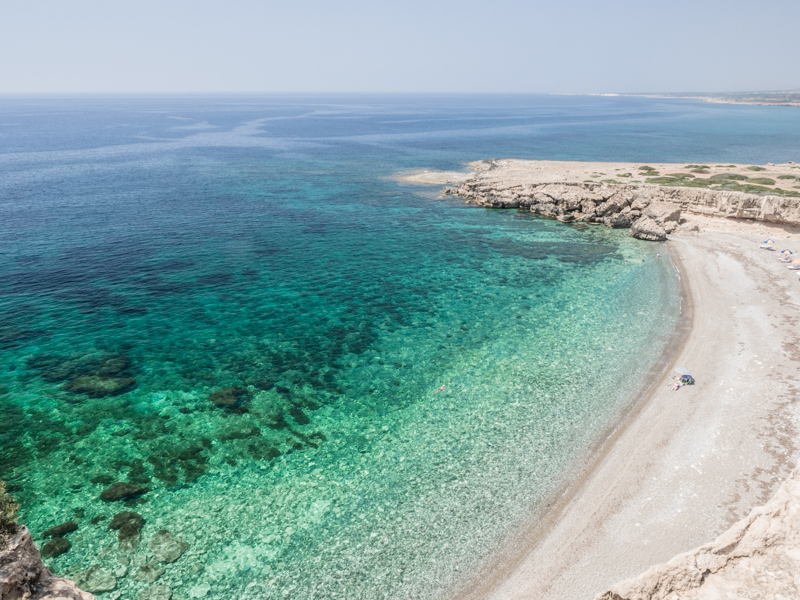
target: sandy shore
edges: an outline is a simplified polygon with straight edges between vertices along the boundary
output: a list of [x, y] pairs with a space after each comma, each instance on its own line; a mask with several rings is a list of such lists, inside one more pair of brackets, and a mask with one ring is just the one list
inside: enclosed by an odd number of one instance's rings
[[[587, 459], [583, 475], [551, 508], [546, 517], [523, 528], [455, 597], [459, 600], [589, 599], [613, 584], [715, 538], [754, 507], [767, 501], [795, 466], [799, 454], [795, 442], [800, 413], [795, 401], [800, 398], [800, 284], [797, 274], [778, 261], [777, 253], [758, 249], [758, 243], [769, 235], [796, 251], [800, 251], [800, 230], [758, 223], [690, 216], [704, 231], [699, 235], [675, 237], [666, 244], [682, 275], [691, 323], [682, 344], [647, 395], [598, 453]], [[675, 365], [692, 369], [698, 384], [673, 391], [670, 386]]]

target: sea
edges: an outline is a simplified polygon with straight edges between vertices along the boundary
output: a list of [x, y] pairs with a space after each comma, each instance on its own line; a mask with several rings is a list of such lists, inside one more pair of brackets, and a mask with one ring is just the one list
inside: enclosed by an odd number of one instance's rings
[[68, 551], [44, 560], [54, 573], [81, 581], [101, 599], [138, 598], [424, 600], [441, 598], [464, 581], [587, 463], [592, 450], [630, 408], [685, 317], [677, 274], [662, 245], [632, 239], [625, 230], [567, 225], [514, 210], [486, 210], [440, 194], [440, 186], [409, 185], [397, 176], [421, 169], [468, 170], [467, 161], [505, 157], [558, 160], [753, 163], [800, 161], [800, 112], [797, 108], [717, 105], [692, 100], [593, 96], [272, 95], [268, 96], [0, 97], [0, 474], [40, 548], [47, 528], [73, 521]]

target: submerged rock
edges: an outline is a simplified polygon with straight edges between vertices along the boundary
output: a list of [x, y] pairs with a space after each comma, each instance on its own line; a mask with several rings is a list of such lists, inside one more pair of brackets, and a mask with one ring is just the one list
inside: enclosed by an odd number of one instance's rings
[[76, 531], [78, 528], [77, 522], [71, 521], [53, 527], [43, 532], [42, 536], [43, 538], [56, 537], [62, 537], [67, 534]]
[[102, 568], [98, 565], [94, 565], [85, 571], [76, 574], [74, 581], [81, 589], [94, 593], [104, 592], [113, 590], [117, 584], [116, 578], [108, 571]]
[[55, 558], [67, 552], [71, 548], [71, 544], [67, 539], [60, 537], [55, 537], [42, 546], [41, 553], [42, 558]]
[[229, 386], [220, 389], [209, 395], [209, 399], [216, 407], [221, 408], [234, 409], [240, 407], [250, 399], [250, 392], [245, 388], [237, 386]]
[[108, 526], [109, 529], [114, 530], [119, 530], [127, 525], [134, 525], [137, 529], [141, 529], [146, 520], [138, 513], [131, 511], [123, 511], [114, 515], [114, 516]]
[[119, 395], [127, 391], [135, 386], [136, 380], [132, 378], [108, 377], [94, 375], [92, 376], [85, 376], [76, 378], [64, 385], [64, 389], [69, 392], [76, 394], [81, 394], [97, 398], [102, 397]]
[[161, 577], [165, 573], [165, 569], [155, 567], [149, 564], [145, 564], [140, 567], [138, 572], [134, 576], [134, 580], [145, 582], [149, 584], [153, 583]]
[[117, 482], [112, 485], [101, 493], [100, 499], [109, 502], [123, 500], [141, 495], [147, 492], [147, 490], [140, 486], [122, 482]]
[[118, 530], [119, 549], [123, 552], [132, 552], [137, 549], [140, 539], [140, 532], [146, 520], [136, 512], [128, 511], [123, 511], [114, 516], [108, 527], [110, 530]]
[[189, 544], [179, 539], [172, 536], [168, 530], [159, 530], [149, 542], [148, 546], [154, 557], [160, 562], [171, 563], [176, 561], [188, 549]]
[[28, 361], [28, 367], [37, 370], [42, 378], [50, 382], [65, 382], [63, 389], [68, 392], [93, 397], [104, 397], [122, 394], [135, 386], [136, 381], [132, 374], [132, 362], [123, 354], [110, 354], [100, 355], [92, 354], [79, 357], [66, 357], [55, 355], [36, 355]]
[[631, 225], [630, 234], [637, 239], [652, 241], [665, 241], [667, 237], [666, 231], [652, 219], [647, 217], [640, 217]]
[[148, 588], [139, 596], [139, 600], [170, 600], [172, 596], [171, 590], [166, 586], [153, 586]]

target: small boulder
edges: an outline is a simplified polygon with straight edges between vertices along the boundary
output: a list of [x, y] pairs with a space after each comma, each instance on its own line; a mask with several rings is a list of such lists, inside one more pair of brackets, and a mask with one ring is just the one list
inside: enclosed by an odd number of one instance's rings
[[667, 237], [666, 231], [657, 223], [653, 219], [643, 216], [632, 223], [630, 230], [630, 234], [637, 239], [652, 241], [665, 241]]
[[665, 231], [667, 234], [671, 234], [677, 229], [679, 225], [676, 221], [669, 221], [665, 223], [664, 223], [663, 227]]
[[692, 233], [696, 233], [700, 231], [699, 225], [692, 223], [685, 223], [678, 228], [682, 232]]
[[168, 530], [159, 530], [149, 542], [148, 546], [155, 558], [160, 562], [171, 563], [176, 561], [185, 552], [189, 545], [182, 540], [173, 537]]
[[612, 228], [626, 228], [631, 226], [631, 221], [630, 217], [628, 213], [621, 212], [619, 213], [613, 214], [604, 218], [603, 221], [606, 226]]
[[85, 571], [78, 573], [74, 576], [74, 583], [81, 589], [93, 593], [99, 593], [113, 590], [117, 584], [116, 578], [108, 571], [102, 568], [98, 565], [94, 565]]
[[69, 522], [63, 523], [47, 530], [42, 534], [42, 538], [58, 537], [62, 537], [67, 534], [76, 531], [78, 528], [77, 522], [71, 521]]
[[623, 205], [615, 200], [609, 200], [602, 203], [596, 207], [595, 211], [598, 217], [606, 217], [618, 212], [622, 211]]
[[55, 537], [42, 546], [41, 553], [42, 558], [55, 558], [65, 553], [71, 548], [71, 544], [67, 539], [60, 537]]
[[102, 500], [108, 502], [123, 500], [139, 496], [147, 492], [147, 490], [143, 487], [128, 483], [120, 482], [116, 482], [101, 493], [100, 498]]
[[556, 218], [561, 222], [566, 223], [570, 223], [576, 220], [575, 215], [571, 213], [566, 213], [561, 215], [560, 215]]
[[680, 205], [668, 202], [652, 202], [642, 212], [643, 216], [648, 217], [660, 224], [664, 224], [671, 221], [679, 222], [681, 214]]
[[537, 214], [547, 217], [556, 217], [564, 212], [563, 209], [552, 203], [544, 203], [540, 204], [536, 204], [531, 206], [531, 211]]

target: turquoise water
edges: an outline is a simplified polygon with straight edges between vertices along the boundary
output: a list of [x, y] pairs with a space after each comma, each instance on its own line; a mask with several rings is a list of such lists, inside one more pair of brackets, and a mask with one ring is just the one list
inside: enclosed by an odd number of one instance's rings
[[[489, 211], [466, 206], [458, 199], [436, 199], [438, 189], [399, 185], [391, 176], [408, 167], [462, 168], [465, 160], [503, 156], [562, 159], [757, 162], [793, 160], [800, 119], [780, 109], [708, 106], [682, 101], [542, 97], [366, 98], [268, 98], [0, 99], [0, 253], [0, 403], [0, 475], [23, 505], [22, 518], [36, 535], [65, 520], [79, 523], [68, 552], [45, 562], [57, 573], [70, 576], [97, 564], [117, 577], [117, 587], [100, 598], [136, 598], [149, 584], [135, 578], [152, 553], [147, 543], [163, 528], [189, 545], [157, 582], [181, 598], [436, 598], [488, 555], [550, 493], [622, 410], [663, 350], [679, 316], [677, 285], [670, 262], [655, 256], [662, 248], [605, 228], [578, 228], [512, 211]], [[106, 520], [121, 510], [136, 510], [145, 520], [140, 542], [121, 547]], [[142, 486], [147, 492], [129, 501], [103, 502], [99, 494], [116, 480]]]

